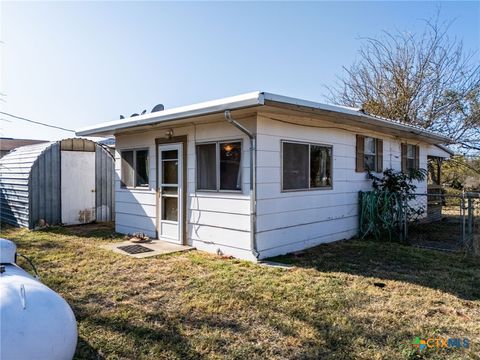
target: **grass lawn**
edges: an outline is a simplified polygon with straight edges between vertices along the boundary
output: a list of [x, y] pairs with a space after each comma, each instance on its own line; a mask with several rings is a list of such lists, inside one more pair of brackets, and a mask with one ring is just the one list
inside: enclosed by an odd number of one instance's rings
[[[480, 359], [480, 260], [459, 255], [419, 249], [399, 245], [360, 241], [348, 241], [320, 246], [299, 256], [280, 257], [275, 260], [295, 264], [293, 269], [271, 268], [233, 259], [227, 259], [195, 251], [144, 259], [134, 259], [101, 249], [99, 245], [112, 241], [111, 228], [85, 227], [66, 229], [57, 228], [34, 232], [23, 229], [3, 229], [1, 236], [16, 241], [20, 252], [32, 258], [38, 267], [43, 282], [66, 298], [76, 314], [80, 334], [76, 359], [385, 359], [425, 358], [434, 359]], [[426, 338], [431, 337], [466, 338], [470, 339], [470, 349], [428, 349], [418, 352], [410, 344], [416, 336]]]

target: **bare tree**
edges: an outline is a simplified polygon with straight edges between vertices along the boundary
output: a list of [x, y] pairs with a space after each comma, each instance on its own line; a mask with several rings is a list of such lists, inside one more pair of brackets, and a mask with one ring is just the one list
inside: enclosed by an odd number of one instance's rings
[[401, 32], [384, 32], [379, 38], [364, 38], [359, 51], [360, 59], [349, 67], [343, 67], [345, 73], [339, 77], [336, 87], [329, 89], [328, 100], [337, 104], [360, 108], [369, 113], [415, 125], [442, 133], [453, 138], [460, 149], [480, 151], [480, 65], [475, 62], [475, 52], [464, 53], [462, 42], [455, 39], [450, 39], [447, 32], [451, 24], [438, 22], [439, 15], [434, 20], [425, 20], [425, 30], [419, 35]]

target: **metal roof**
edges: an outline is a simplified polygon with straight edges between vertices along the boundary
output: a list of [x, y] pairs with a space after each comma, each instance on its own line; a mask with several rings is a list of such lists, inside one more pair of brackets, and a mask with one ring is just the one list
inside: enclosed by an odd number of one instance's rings
[[48, 142], [45, 140], [23, 139], [5, 138], [1, 137], [3, 138], [0, 138], [0, 150], [3, 151], [7, 151], [23, 146]]
[[220, 113], [226, 110], [234, 110], [262, 106], [267, 105], [271, 106], [286, 105], [294, 106], [296, 110], [316, 110], [324, 112], [329, 112], [351, 116], [356, 118], [360, 123], [368, 123], [388, 129], [412, 133], [418, 136], [426, 137], [440, 143], [449, 143], [453, 141], [444, 135], [398, 121], [383, 118], [366, 113], [361, 109], [327, 104], [265, 92], [257, 91], [241, 95], [169, 109], [162, 111], [99, 124], [86, 127], [76, 130], [77, 136], [84, 136], [111, 133], [117, 130], [132, 128], [139, 126], [150, 125], [177, 120], [211, 114]]

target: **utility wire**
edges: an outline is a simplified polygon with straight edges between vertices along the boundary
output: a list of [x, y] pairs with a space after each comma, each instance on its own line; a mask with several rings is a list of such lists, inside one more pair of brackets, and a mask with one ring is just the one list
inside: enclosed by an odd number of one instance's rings
[[59, 129], [64, 131], [73, 132], [73, 133], [76, 131], [69, 129], [67, 129], [62, 127], [51, 125], [44, 123], [32, 120], [22, 117], [18, 116], [8, 113], [0, 111], [0, 114], [6, 115], [14, 118], [32, 123], [39, 125], [45, 126], [47, 127]]

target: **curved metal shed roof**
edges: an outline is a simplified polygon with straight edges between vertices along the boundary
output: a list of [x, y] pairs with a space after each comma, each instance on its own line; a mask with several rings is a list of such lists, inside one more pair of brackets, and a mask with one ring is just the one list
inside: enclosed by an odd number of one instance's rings
[[[15, 149], [0, 159], [0, 220], [11, 225], [33, 228], [39, 219], [43, 219], [50, 224], [56, 224], [61, 223], [61, 196], [60, 192], [61, 176], [61, 150], [80, 151], [91, 151], [96, 153], [96, 175], [97, 199], [97, 208], [105, 210], [105, 206], [99, 207], [98, 203], [104, 206], [108, 202], [108, 208], [113, 210], [113, 178], [114, 160], [110, 152], [104, 146], [87, 139], [75, 138], [24, 146]], [[108, 214], [100, 213], [101, 220], [107, 221], [111, 220], [112, 212]], [[101, 161], [103, 157], [107, 161]]]

